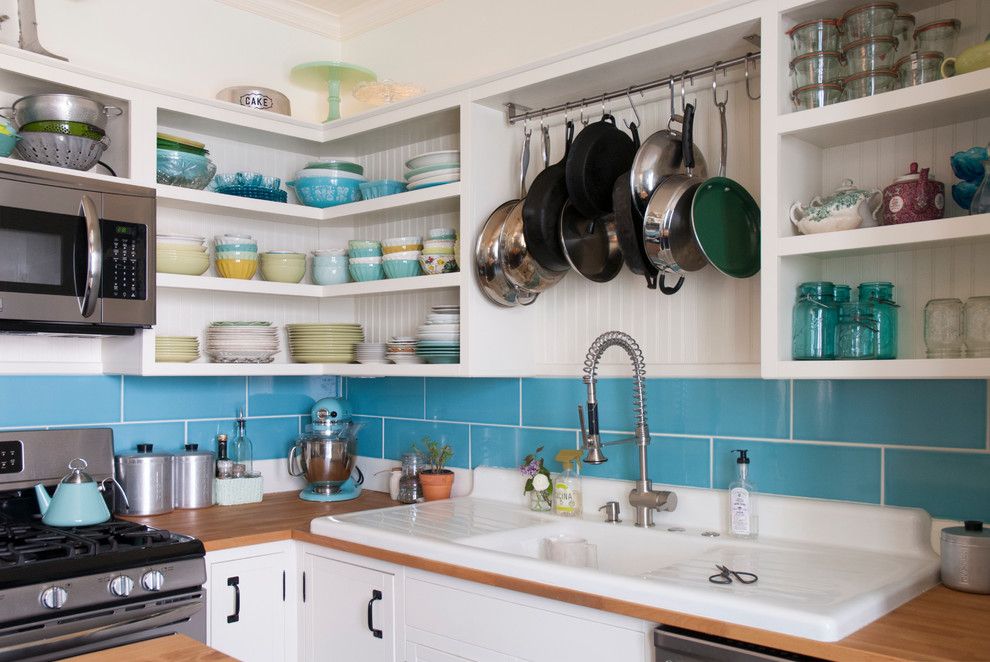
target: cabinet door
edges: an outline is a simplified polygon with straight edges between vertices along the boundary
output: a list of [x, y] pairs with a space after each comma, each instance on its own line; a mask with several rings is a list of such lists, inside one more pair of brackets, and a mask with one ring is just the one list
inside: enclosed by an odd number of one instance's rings
[[210, 646], [244, 662], [268, 662], [284, 660], [286, 604], [284, 598], [286, 555], [281, 553], [215, 563], [211, 565], [208, 598], [210, 621]]
[[301, 645], [303, 659], [312, 662], [393, 662], [396, 658], [395, 607], [393, 591], [394, 575], [306, 553], [304, 564], [304, 627]]

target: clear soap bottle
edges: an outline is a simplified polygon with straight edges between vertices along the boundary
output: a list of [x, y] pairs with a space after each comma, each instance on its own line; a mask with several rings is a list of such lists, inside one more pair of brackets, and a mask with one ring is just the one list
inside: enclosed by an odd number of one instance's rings
[[729, 534], [734, 537], [748, 539], [756, 539], [758, 535], [758, 519], [756, 494], [754, 485], [749, 481], [749, 470], [750, 460], [747, 449], [738, 449], [731, 452], [740, 454], [736, 460], [736, 478], [729, 486], [729, 509], [730, 521]]
[[554, 513], [561, 516], [570, 517], [580, 516], [583, 512], [582, 501], [582, 492], [580, 471], [581, 451], [575, 450], [561, 450], [554, 458], [563, 465], [563, 473], [556, 477], [553, 482], [553, 509]]

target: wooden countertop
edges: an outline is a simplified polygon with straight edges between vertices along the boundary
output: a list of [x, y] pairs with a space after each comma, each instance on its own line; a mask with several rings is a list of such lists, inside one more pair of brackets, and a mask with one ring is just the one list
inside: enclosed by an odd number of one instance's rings
[[398, 505], [387, 494], [366, 490], [356, 500], [333, 503], [313, 503], [299, 500], [296, 492], [266, 494], [263, 503], [174, 512], [166, 515], [130, 519], [201, 538], [208, 551], [288, 539], [294, 539], [449, 576], [638, 618], [831, 660], [857, 661], [925, 660], [990, 661], [990, 596], [961, 593], [938, 586], [839, 642], [826, 643], [632, 603], [528, 580], [491, 573], [309, 533], [309, 522], [316, 517]]
[[216, 662], [235, 661], [235, 659], [185, 635], [175, 634], [115, 648], [68, 658], [66, 662]]

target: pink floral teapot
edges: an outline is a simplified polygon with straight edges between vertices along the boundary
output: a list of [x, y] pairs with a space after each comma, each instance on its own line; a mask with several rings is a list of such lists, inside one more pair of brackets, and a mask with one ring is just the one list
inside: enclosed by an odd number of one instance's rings
[[891, 225], [943, 218], [945, 202], [943, 183], [929, 179], [929, 168], [924, 168], [919, 172], [917, 163], [911, 163], [909, 173], [899, 177], [890, 185], [883, 190], [882, 225]]

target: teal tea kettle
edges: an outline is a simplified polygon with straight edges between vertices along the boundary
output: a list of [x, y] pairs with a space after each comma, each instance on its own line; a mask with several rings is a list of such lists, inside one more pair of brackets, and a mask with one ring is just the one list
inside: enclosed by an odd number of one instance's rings
[[34, 487], [44, 524], [61, 527], [86, 526], [105, 522], [110, 519], [110, 514], [102, 494], [102, 485], [97, 483], [91, 476], [82, 471], [89, 465], [83, 458], [76, 458], [67, 465], [71, 471], [58, 484], [54, 496], [50, 497], [45, 486], [40, 483]]

